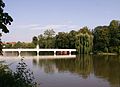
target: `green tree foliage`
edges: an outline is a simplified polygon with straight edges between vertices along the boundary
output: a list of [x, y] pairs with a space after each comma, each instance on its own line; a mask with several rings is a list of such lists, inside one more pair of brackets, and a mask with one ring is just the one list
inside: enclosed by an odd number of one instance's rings
[[76, 43], [76, 47], [77, 51], [81, 54], [88, 54], [92, 52], [93, 42], [93, 36], [91, 32], [89, 31], [87, 27], [83, 27], [83, 28], [79, 30], [78, 34], [76, 36], [76, 40], [77, 38]]
[[35, 45], [35, 47], [38, 43], [38, 39], [35, 35], [32, 39], [32, 41]]
[[[57, 32], [59, 33], [54, 36], [54, 31], [53, 29], [44, 31], [44, 34], [40, 34], [38, 37], [39, 47], [42, 48], [52, 48], [67, 49], [77, 49], [77, 51], [80, 51], [80, 48], [81, 47], [81, 48], [82, 49], [82, 47], [84, 45], [84, 49], [82, 50], [81, 51], [82, 54], [84, 52], [84, 53], [88, 53], [92, 52], [93, 40], [93, 36], [91, 32], [89, 31], [87, 27], [84, 27], [84, 29], [82, 29], [79, 31], [77, 31], [73, 30], [68, 33], [62, 32]], [[86, 35], [82, 38], [82, 35], [81, 38], [80, 36], [81, 40], [79, 38], [79, 34], [83, 34]], [[82, 39], [85, 39], [84, 41], [86, 42], [84, 43], [82, 41]], [[80, 46], [80, 44], [82, 45], [82, 46]], [[85, 52], [83, 51], [84, 50], [85, 50]]]
[[5, 64], [0, 63], [0, 87], [37, 87], [36, 81], [35, 83], [34, 80], [33, 72], [30, 71], [30, 69], [27, 69], [27, 65], [26, 64], [23, 60], [22, 58], [21, 60], [18, 64], [17, 69], [16, 67], [16, 72], [13, 72], [13, 71], [9, 69], [8, 65], [3, 65]]
[[41, 33], [38, 37], [39, 48], [45, 48], [45, 43], [46, 43], [45, 39], [45, 35], [44, 37]]
[[27, 43], [18, 41], [16, 44], [4, 44], [4, 48], [36, 48], [35, 44], [33, 43]]
[[14, 74], [15, 79], [17, 80], [16, 83], [18, 85], [21, 87], [36, 87], [36, 82], [32, 81], [34, 80], [33, 71], [32, 73], [30, 69], [27, 69], [27, 66], [23, 59], [21, 59], [21, 60], [18, 64], [17, 69], [16, 67], [16, 72]]
[[112, 21], [111, 21], [109, 26], [110, 32], [110, 37], [109, 35], [110, 39], [110, 49], [111, 47], [110, 51], [113, 52], [119, 52], [120, 40], [120, 21], [114, 20]]
[[55, 48], [55, 39], [54, 34], [55, 36], [55, 31], [52, 29], [48, 29], [44, 31], [44, 34], [40, 34], [38, 37], [38, 40], [39, 48]]
[[10, 25], [13, 20], [12, 18], [8, 13], [4, 12], [5, 3], [1, 0], [0, 1], [0, 30], [1, 28], [4, 33], [8, 33], [9, 31], [7, 27], [6, 26], [8, 23]]
[[54, 34], [55, 36], [55, 31], [52, 29], [48, 29], [44, 31], [44, 35], [47, 37], [53, 37]]
[[70, 31], [68, 35], [69, 41], [69, 48], [73, 49], [77, 48], [75, 47], [76, 37], [76, 33], [78, 33], [74, 30]]
[[2, 47], [3, 49], [1, 38], [2, 34], [0, 32], [0, 55], [2, 55]]
[[69, 40], [68, 33], [63, 32], [59, 32], [57, 36], [56, 34], [55, 47], [58, 48], [69, 48]]
[[111, 21], [109, 26], [99, 26], [95, 28], [93, 32], [94, 38], [94, 52], [99, 52], [97, 53], [102, 52], [110, 52], [114, 53], [112, 52], [119, 53], [120, 53], [120, 21], [114, 20]]
[[[8, 13], [4, 12], [5, 3], [3, 2], [3, 0], [0, 0], [0, 29], [2, 29], [2, 32], [7, 33], [9, 32], [8, 28], [5, 26], [8, 25], [8, 24], [11, 25], [11, 22], [13, 21], [12, 17]], [[2, 54], [2, 43], [0, 38], [0, 54]], [[0, 36], [2, 36], [0, 35]], [[1, 33], [0, 33], [1, 34]]]
[[13, 47], [14, 48], [22, 48], [22, 44], [19, 40]]
[[93, 34], [94, 32], [94, 50], [98, 52], [102, 51], [103, 52], [108, 52], [109, 44], [109, 31], [108, 26], [99, 26], [95, 28]]
[[44, 31], [45, 43], [45, 48], [54, 48], [55, 41], [54, 34], [55, 36], [55, 31], [52, 29], [48, 29]]

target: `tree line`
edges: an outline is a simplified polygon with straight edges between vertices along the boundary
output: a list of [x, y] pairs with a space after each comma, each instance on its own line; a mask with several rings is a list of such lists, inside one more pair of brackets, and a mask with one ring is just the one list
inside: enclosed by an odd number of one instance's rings
[[120, 53], [120, 21], [116, 20], [112, 20], [108, 26], [98, 26], [93, 29], [89, 29], [88, 27], [84, 27], [78, 30], [79, 31], [72, 30], [69, 32], [58, 32], [57, 35], [53, 29], [48, 29], [44, 31], [44, 33], [37, 36], [33, 36], [32, 41], [31, 43], [27, 43], [18, 41], [15, 45], [7, 44], [6, 43], [5, 48], [35, 48], [37, 44], [38, 46], [39, 44], [39, 48], [50, 48], [67, 49], [77, 49], [77, 53], [82, 54], [99, 53]]
[[55, 31], [53, 29], [49, 29], [45, 31], [44, 30], [44, 34], [40, 34], [39, 36], [35, 36], [32, 38], [32, 42], [36, 45], [38, 44], [40, 48], [56, 48], [60, 49], [58, 48], [71, 49], [77, 49], [77, 53], [83, 54], [96, 53], [120, 53], [120, 21], [116, 20], [112, 20], [108, 26], [98, 26], [93, 29], [89, 29], [88, 27], [84, 27], [77, 31], [73, 30], [72, 30], [69, 32], [57, 32], [59, 33], [55, 35]]
[[55, 31], [53, 29], [49, 29], [45, 31], [44, 30], [44, 34], [40, 34], [39, 36], [35, 36], [32, 38], [32, 42], [36, 45], [38, 44], [40, 49], [41, 48], [51, 48], [66, 49], [77, 49], [77, 52], [80, 53], [88, 53], [92, 52], [93, 41], [93, 37], [92, 32], [86, 27], [84, 27], [78, 31], [72, 30], [68, 33], [69, 32], [57, 32], [59, 33], [55, 35]]
[[93, 34], [94, 37], [93, 42], [94, 46], [93, 44], [94, 52], [104, 52], [109, 53], [107, 52], [112, 53], [120, 53], [120, 21], [116, 20], [112, 20], [108, 26], [99, 26], [94, 29]]

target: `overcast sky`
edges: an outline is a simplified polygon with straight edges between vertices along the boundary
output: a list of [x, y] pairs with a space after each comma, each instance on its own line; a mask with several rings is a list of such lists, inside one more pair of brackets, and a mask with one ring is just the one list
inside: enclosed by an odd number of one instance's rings
[[6, 12], [7, 12], [12, 16], [14, 20], [11, 26], [8, 26], [10, 31], [11, 32], [7, 34], [3, 34], [2, 41], [32, 41], [32, 37], [36, 35], [38, 35], [42, 33], [47, 29], [52, 28], [56, 31], [54, 32], [61, 32], [63, 31], [68, 32], [71, 30], [78, 30], [82, 27], [87, 26], [91, 29], [99, 25], [107, 25], [109, 24], [111, 20], [115, 19], [116, 20], [120, 20], [120, 0], [4, 0], [5, 4], [6, 4], [5, 11]]

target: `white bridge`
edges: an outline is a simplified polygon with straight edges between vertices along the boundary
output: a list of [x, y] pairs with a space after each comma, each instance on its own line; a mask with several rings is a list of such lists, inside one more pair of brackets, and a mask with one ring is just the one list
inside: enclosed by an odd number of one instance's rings
[[14, 52], [12, 51], [16, 52], [16, 50], [19, 54], [20, 57], [20, 53], [24, 51], [25, 52], [31, 51], [35, 52], [33, 51], [37, 52], [37, 54], [38, 56], [40, 51], [44, 52], [49, 51], [51, 51], [49, 52], [53, 51], [55, 56], [57, 51], [60, 52], [64, 52], [62, 51], [69, 52], [69, 54], [70, 56], [72, 51], [76, 51], [76, 49], [39, 49], [38, 47], [34, 49], [2, 49], [3, 52], [8, 52], [6, 51], [11, 52], [9, 51]]

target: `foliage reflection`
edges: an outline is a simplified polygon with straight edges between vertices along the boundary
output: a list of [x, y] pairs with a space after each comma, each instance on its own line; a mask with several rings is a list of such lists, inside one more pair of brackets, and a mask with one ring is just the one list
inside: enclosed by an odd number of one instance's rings
[[77, 56], [77, 58], [67, 59], [49, 59], [43, 60], [45, 59], [39, 59], [38, 61], [35, 59], [33, 59], [33, 64], [36, 65], [40, 65], [38, 66], [45, 70], [43, 71], [49, 74], [52, 74], [57, 72], [60, 73], [72, 73], [78, 75], [84, 79], [86, 79], [92, 74], [97, 78], [101, 78], [106, 80], [113, 86], [119, 86], [120, 84], [120, 56], [105, 56], [89, 55], [79, 55], [81, 56]]

